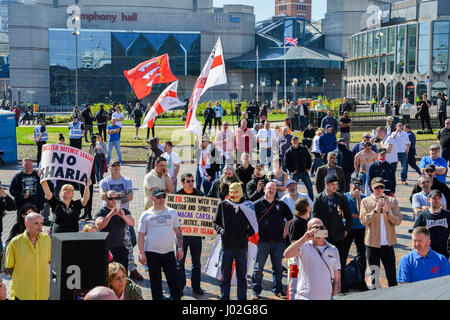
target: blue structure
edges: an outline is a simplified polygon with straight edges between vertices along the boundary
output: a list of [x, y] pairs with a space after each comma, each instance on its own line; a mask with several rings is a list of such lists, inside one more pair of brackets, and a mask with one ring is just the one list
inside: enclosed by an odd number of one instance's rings
[[15, 117], [14, 113], [8, 111], [0, 110], [0, 150], [5, 154], [1, 157], [6, 164], [17, 164], [17, 145], [16, 132]]

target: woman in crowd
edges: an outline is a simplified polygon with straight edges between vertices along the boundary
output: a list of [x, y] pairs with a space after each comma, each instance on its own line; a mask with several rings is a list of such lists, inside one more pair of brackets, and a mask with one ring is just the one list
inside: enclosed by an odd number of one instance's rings
[[[74, 192], [74, 187], [70, 184], [63, 185], [59, 194], [59, 200], [54, 196], [49, 187], [47, 181], [42, 181], [41, 184], [45, 194], [45, 196], [51, 208], [54, 215], [54, 219], [52, 229], [52, 233], [71, 232], [78, 232], [79, 228], [78, 221], [79, 223], [81, 210], [85, 207], [89, 200], [90, 196], [90, 188], [84, 188], [83, 198], [80, 200], [73, 200]], [[88, 179], [88, 186], [92, 185], [91, 179]]]
[[308, 198], [301, 198], [296, 201], [295, 206], [294, 218], [292, 222], [289, 227], [289, 235], [291, 242], [293, 242], [301, 238], [305, 233], [307, 229], [307, 223], [309, 219], [311, 208], [307, 199]]
[[273, 162], [274, 166], [274, 170], [268, 173], [268, 179], [276, 184], [278, 199], [281, 199], [284, 194], [286, 190], [286, 184], [289, 179], [289, 175], [285, 172], [282, 169], [282, 162], [281, 158], [275, 158]]
[[103, 137], [99, 134], [97, 134], [97, 140], [95, 148], [93, 151], [94, 155], [94, 161], [96, 180], [98, 184], [103, 178], [104, 173], [106, 169], [106, 164], [107, 146], [103, 139]]
[[319, 146], [319, 139], [321, 135], [322, 135], [324, 131], [323, 128], [319, 128], [318, 130], [317, 128], [316, 134], [312, 141], [311, 151], [314, 155], [315, 156], [313, 164], [311, 170], [311, 177], [314, 177], [316, 172], [317, 168], [323, 165], [323, 160], [321, 154], [321, 152]]
[[115, 262], [111, 262], [108, 267], [108, 287], [114, 291], [117, 296], [119, 300], [143, 300], [141, 289], [138, 285], [135, 284], [132, 280], [127, 278], [127, 272], [122, 264]]

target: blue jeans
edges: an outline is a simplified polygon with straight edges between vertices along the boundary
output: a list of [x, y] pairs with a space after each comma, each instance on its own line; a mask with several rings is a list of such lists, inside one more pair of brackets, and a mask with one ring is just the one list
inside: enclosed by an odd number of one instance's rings
[[324, 165], [324, 161], [320, 153], [313, 153], [315, 157], [314, 156], [313, 164], [311, 170], [312, 174], [315, 174], [317, 170], [320, 166]]
[[222, 248], [223, 252], [222, 259], [221, 270], [222, 276], [222, 280], [220, 285], [221, 293], [221, 300], [230, 300], [230, 288], [232, 275], [233, 261], [235, 261], [237, 285], [237, 296], [238, 300], [246, 300], [247, 284], [246, 273], [247, 275], [247, 262], [248, 248]]
[[261, 293], [262, 289], [261, 282], [262, 284], [263, 272], [264, 266], [269, 255], [270, 254], [271, 261], [272, 265], [272, 285], [273, 283], [272, 291], [275, 293], [280, 293], [283, 291], [282, 278], [283, 273], [282, 266], [282, 261], [284, 250], [284, 242], [282, 241], [280, 242], [259, 242], [258, 245], [257, 254], [254, 266], [252, 278], [252, 282], [253, 292], [257, 294]]
[[314, 200], [314, 195], [312, 185], [312, 183], [309, 176], [307, 172], [297, 172], [296, 174], [292, 174], [291, 172], [291, 179], [292, 179], [298, 182], [300, 180], [302, 180], [306, 187], [309, 196], [312, 201]]
[[299, 120], [300, 130], [303, 131], [304, 131], [307, 126], [307, 118], [304, 116], [300, 116], [299, 114]]
[[178, 282], [181, 292], [186, 285], [185, 263], [188, 247], [190, 248], [191, 259], [192, 263], [191, 276], [191, 287], [196, 290], [200, 289], [201, 269], [201, 261], [202, 241], [202, 237], [187, 236], [183, 236], [183, 251], [184, 255], [181, 261], [177, 261], [177, 268]]
[[95, 170], [95, 174], [97, 183], [99, 183], [103, 178], [103, 168], [105, 159], [103, 158], [97, 158], [94, 160]]
[[120, 150], [120, 140], [115, 141], [111, 141], [111, 138], [108, 142], [108, 151], [107, 160], [107, 164], [108, 166], [111, 159], [112, 149], [115, 148], [117, 153], [118, 159], [121, 164], [123, 164], [123, 163]]
[[398, 157], [398, 162], [402, 163], [401, 164], [401, 172], [400, 177], [401, 175], [401, 181], [405, 181], [407, 180], [408, 164], [408, 159], [406, 153], [397, 153]]
[[201, 186], [203, 186], [203, 192], [204, 192], [206, 196], [209, 192], [215, 179], [215, 177], [211, 177], [210, 181], [207, 181], [205, 176], [202, 177], [200, 172], [200, 168], [198, 167], [197, 166], [196, 177], [196, 188], [197, 190], [201, 190]]
[[362, 192], [365, 193], [365, 190], [367, 182], [366, 179], [367, 181], [367, 174], [365, 173], [357, 173], [356, 176], [360, 179], [361, 179], [362, 182], [361, 189]]

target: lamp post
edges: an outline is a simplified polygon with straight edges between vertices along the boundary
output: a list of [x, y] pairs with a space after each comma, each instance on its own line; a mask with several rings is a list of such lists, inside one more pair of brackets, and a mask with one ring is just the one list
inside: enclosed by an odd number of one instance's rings
[[279, 89], [280, 81], [278, 80], [276, 80], [275, 84], [276, 82], [276, 99], [278, 100], [279, 93]]
[[184, 52], [185, 56], [185, 65], [184, 72], [185, 74], [183, 75], [187, 76], [187, 51], [185, 47], [180, 43], [179, 44], [181, 48]]
[[336, 98], [335, 97], [335, 89], [336, 85], [334, 82], [333, 84], [332, 99]]
[[69, 16], [66, 21], [67, 28], [72, 30], [72, 33], [75, 37], [75, 94], [75, 105], [78, 105], [78, 36], [80, 35], [81, 23], [81, 18], [80, 20], [81, 12], [80, 7], [76, 5], [71, 5], [66, 9], [66, 13], [70, 15]]
[[323, 78], [323, 82], [322, 80], [323, 84], [323, 99], [325, 99], [325, 93], [326, 95], [325, 88], [326, 82], [326, 78]]
[[379, 43], [379, 52], [378, 71], [378, 99], [377, 103], [378, 105], [378, 112], [381, 112], [381, 106], [380, 87], [380, 83], [381, 69], [380, 71], [381, 63], [381, 39], [384, 35], [380, 30], [377, 35]]
[[253, 100], [253, 91], [254, 85], [252, 82], [250, 85], [250, 100]]
[[309, 83], [310, 85], [309, 80], [307, 80], [305, 81], [306, 91], [306, 98], [308, 98], [309, 94], [308, 89]]
[[292, 84], [293, 102], [294, 100], [295, 102], [296, 96], [296, 85], [298, 81], [298, 79], [296, 78], [294, 78]]
[[243, 100], [243, 93], [244, 85], [242, 84], [240, 85], [241, 93], [241, 100]]
[[347, 90], [346, 92], [347, 88], [347, 77], [344, 76], [343, 79], [344, 84], [343, 91], [344, 97], [348, 96], [347, 95]]
[[265, 81], [262, 81], [261, 84], [261, 101], [264, 101], [264, 88], [266, 84]]

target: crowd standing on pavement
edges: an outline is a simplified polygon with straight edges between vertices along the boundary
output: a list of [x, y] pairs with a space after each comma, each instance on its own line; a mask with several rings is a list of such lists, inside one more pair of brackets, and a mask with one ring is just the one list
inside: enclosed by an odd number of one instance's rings
[[[196, 171], [179, 175], [183, 164], [171, 141], [160, 142], [156, 136], [148, 140], [149, 148], [142, 188], [145, 192], [144, 209], [136, 225], [130, 207], [134, 197], [132, 180], [120, 173], [124, 163], [120, 150], [121, 133], [125, 117], [119, 105], [115, 105], [108, 111], [102, 106], [94, 116], [87, 104], [82, 112], [75, 106], [69, 126], [70, 146], [81, 149], [83, 140], [92, 143], [90, 150], [94, 157], [94, 165], [85, 187], [72, 183], [65, 184], [41, 181], [39, 167], [43, 145], [50, 142], [44, 118], [35, 128], [33, 136], [37, 149], [36, 169], [31, 158], [23, 159], [22, 170], [13, 177], [8, 193], [0, 186], [0, 217], [16, 209], [17, 218], [4, 247], [0, 245], [4, 271], [13, 279], [9, 296], [17, 300], [44, 300], [49, 298], [49, 272], [51, 235], [63, 232], [79, 232], [80, 218], [92, 223], [85, 231], [109, 232], [111, 239], [107, 286], [94, 288], [84, 299], [143, 300], [139, 281], [144, 279], [137, 269], [136, 260], [148, 269], [153, 300], [182, 299], [187, 284], [185, 266], [189, 248], [191, 259], [191, 286], [196, 296], [203, 296], [201, 262], [203, 237], [183, 235], [177, 211], [165, 205], [168, 194], [205, 196], [220, 199], [212, 224], [222, 242], [221, 299], [230, 300], [232, 275], [237, 277], [237, 299], [247, 300], [248, 241], [256, 237], [257, 249], [251, 280], [252, 300], [261, 298], [263, 270], [269, 255], [272, 267], [272, 291], [275, 297], [294, 299], [328, 299], [350, 290], [367, 290], [376, 286], [375, 272], [370, 272], [365, 283], [366, 270], [375, 271], [383, 264], [389, 287], [450, 274], [448, 245], [450, 212], [446, 209], [450, 191], [445, 183], [450, 155], [450, 119], [446, 119], [446, 97], [439, 93], [437, 103], [441, 127], [436, 134], [439, 142], [429, 147], [429, 154], [416, 163], [416, 138], [410, 126], [411, 105], [407, 97], [386, 120], [386, 125], [362, 134], [362, 141], [351, 146], [352, 106], [345, 97], [336, 114], [319, 99], [313, 111], [318, 121], [314, 123], [307, 100], [282, 102], [286, 118], [283, 124], [274, 126], [268, 119], [268, 104], [251, 101], [245, 112], [240, 102], [236, 105], [238, 127], [230, 129], [224, 117], [224, 109], [218, 101], [208, 104], [204, 112], [203, 132], [195, 156]], [[397, 228], [403, 221], [396, 195], [397, 167], [400, 167], [399, 181], [408, 186], [408, 165], [421, 175], [411, 194], [411, 207], [415, 223], [411, 230], [413, 252], [401, 257], [398, 271], [394, 246], [397, 242]], [[425, 93], [418, 105], [417, 119], [432, 132], [429, 110], [431, 105]], [[139, 128], [144, 115], [142, 105], [126, 106], [127, 119], [134, 119], [135, 139], [139, 139]], [[356, 247], [357, 283], [351, 283], [346, 270], [348, 256], [353, 242]], [[102, 206], [93, 216], [85, 208], [92, 205], [94, 183], [99, 187]], [[163, 295], [161, 270], [165, 276], [170, 293], [169, 297]], [[0, 299], [6, 299], [5, 285], [0, 282]], [[288, 292], [283, 284], [285, 271], [289, 271]], [[43, 226], [51, 226], [49, 234], [42, 232]], [[139, 252], [137, 257], [132, 253], [136, 244]], [[73, 199], [78, 189], [82, 199]], [[118, 159], [111, 157], [114, 147]], [[299, 192], [302, 183], [307, 193]], [[94, 134], [94, 120], [99, 131]], [[288, 258], [288, 269], [282, 264]], [[301, 142], [297, 133], [304, 133]], [[0, 235], [3, 230], [0, 218]]]

